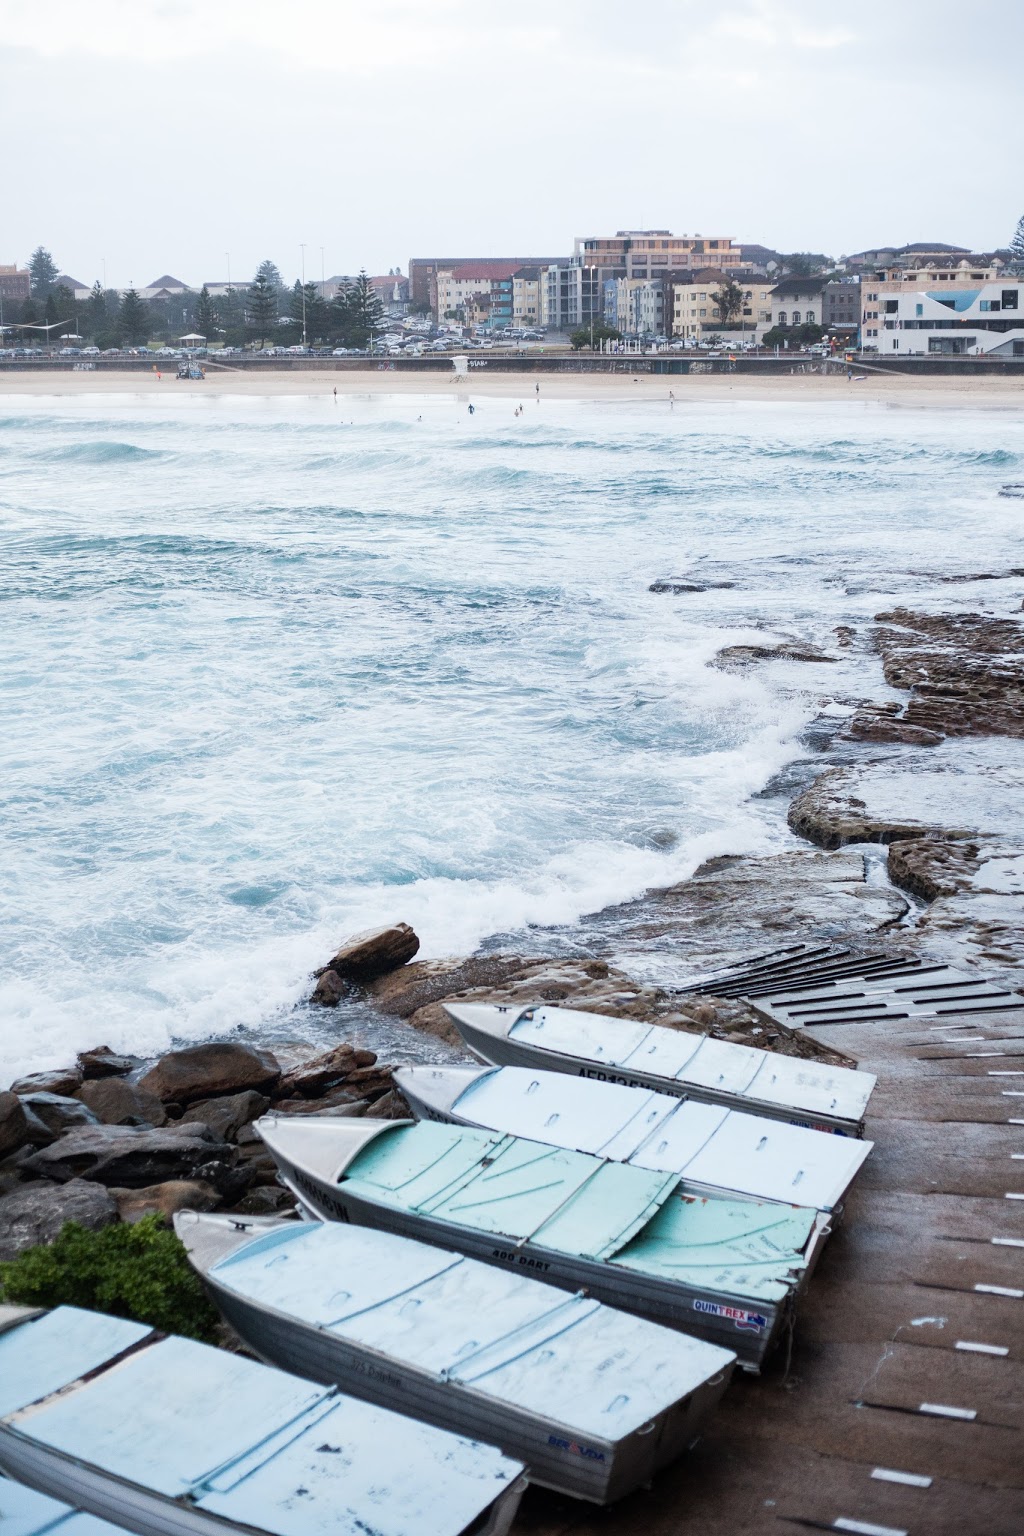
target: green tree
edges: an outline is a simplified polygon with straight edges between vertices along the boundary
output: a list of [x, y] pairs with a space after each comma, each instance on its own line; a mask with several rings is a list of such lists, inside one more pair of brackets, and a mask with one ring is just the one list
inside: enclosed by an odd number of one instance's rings
[[361, 270], [353, 283], [338, 293], [332, 306], [337, 330], [345, 345], [357, 348], [364, 349], [372, 343], [373, 337], [384, 328], [384, 308], [365, 271]]
[[107, 297], [98, 279], [94, 284], [85, 303], [84, 334], [91, 340], [95, 342], [98, 337], [105, 335], [110, 327], [110, 313], [108, 309]]
[[195, 329], [209, 340], [213, 338], [216, 328], [217, 317], [213, 301], [207, 287], [204, 283], [197, 300], [195, 312]]
[[718, 291], [713, 293], [712, 297], [719, 309], [721, 322], [727, 328], [741, 316], [744, 304], [744, 289], [731, 277], [727, 277]]
[[1014, 234], [1009, 246], [1013, 256], [1013, 264], [1016, 268], [1024, 267], [1024, 216], [1022, 216], [1017, 223]]
[[130, 286], [121, 297], [117, 318], [117, 327], [123, 342], [131, 346], [141, 345], [148, 340], [151, 319], [148, 306], [140, 297], [134, 287]]
[[269, 285], [278, 290], [282, 290], [285, 286], [279, 269], [273, 261], [267, 259], [260, 263], [255, 275], [257, 280], [263, 278]]
[[56, 325], [71, 333], [77, 331], [76, 302], [72, 290], [65, 284], [57, 284], [47, 296], [45, 306], [45, 320], [48, 325]]
[[570, 345], [575, 350], [581, 350], [593, 346], [596, 350], [605, 341], [617, 340], [621, 339], [621, 332], [615, 328], [602, 322], [594, 325], [592, 329], [588, 326], [579, 328], [570, 334]]
[[76, 1306], [142, 1322], [161, 1330], [212, 1343], [216, 1339], [217, 1315], [189, 1263], [184, 1247], [174, 1234], [162, 1226], [159, 1216], [151, 1214], [135, 1224], [120, 1223], [92, 1232], [74, 1222], [66, 1223], [53, 1243], [24, 1250], [14, 1259], [0, 1264], [0, 1301], [37, 1307]]
[[54, 282], [59, 273], [59, 269], [50, 252], [40, 245], [32, 254], [29, 263], [31, 290], [32, 297], [39, 301], [47, 299]]
[[262, 344], [277, 330], [278, 310], [278, 290], [272, 283], [263, 269], [272, 264], [264, 262], [261, 266], [254, 281], [248, 289], [246, 308], [249, 328], [253, 338]]

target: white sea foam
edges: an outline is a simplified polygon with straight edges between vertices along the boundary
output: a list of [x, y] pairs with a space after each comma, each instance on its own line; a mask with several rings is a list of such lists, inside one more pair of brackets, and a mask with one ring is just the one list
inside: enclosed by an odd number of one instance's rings
[[[0, 1082], [102, 1041], [141, 1053], [242, 1027], [275, 1029], [307, 988], [309, 971], [347, 931], [400, 917], [415, 924], [426, 956], [465, 952], [490, 935], [562, 923], [684, 877], [708, 856], [787, 844], [778, 805], [751, 798], [794, 754], [805, 721], [861, 692], [886, 693], [870, 652], [839, 652], [836, 664], [777, 663], [734, 674], [709, 665], [720, 646], [787, 635], [830, 647], [837, 622], [861, 627], [890, 602], [940, 592], [943, 606], [1007, 605], [1005, 583], [934, 587], [939, 576], [1015, 560], [1014, 506], [997, 489], [1024, 461], [1024, 426], [1003, 414], [887, 412], [858, 405], [682, 407], [547, 403], [513, 419], [511, 404], [399, 399], [217, 400], [169, 395], [156, 402], [117, 397], [3, 402], [0, 472], [0, 771], [4, 964], [0, 976]], [[650, 581], [672, 574], [736, 585], [687, 595], [651, 594]]]

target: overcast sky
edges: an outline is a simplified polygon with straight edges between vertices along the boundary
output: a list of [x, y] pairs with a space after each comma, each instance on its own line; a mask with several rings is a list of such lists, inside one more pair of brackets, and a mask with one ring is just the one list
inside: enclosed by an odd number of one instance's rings
[[192, 283], [223, 278], [244, 279], [267, 256], [293, 280], [305, 241], [307, 278], [335, 272], [405, 270], [410, 255], [554, 255], [571, 250], [573, 236], [650, 226], [835, 254], [924, 238], [983, 248], [1006, 244], [1024, 207], [1024, 124], [1020, 88], [1024, 8], [1019, 0], [892, 0], [884, 8], [793, 0], [363, 0], [5, 0], [0, 7], [0, 129], [4, 146], [0, 262], [23, 261], [42, 242], [64, 270], [85, 283], [105, 273], [109, 285], [144, 284], [165, 271]]

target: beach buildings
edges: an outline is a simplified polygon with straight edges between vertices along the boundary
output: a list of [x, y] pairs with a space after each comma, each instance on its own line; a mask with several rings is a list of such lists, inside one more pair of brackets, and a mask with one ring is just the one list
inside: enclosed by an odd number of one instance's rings
[[677, 278], [672, 284], [671, 311], [671, 335], [697, 341], [706, 335], [720, 332], [725, 328], [715, 295], [730, 278], [738, 282], [743, 290], [743, 303], [741, 311], [730, 323], [728, 331], [738, 330], [758, 340], [771, 325], [773, 287], [767, 279], [713, 268], [703, 268]]
[[31, 276], [27, 269], [19, 269], [15, 264], [10, 265], [0, 265], [0, 299], [15, 301], [21, 301], [29, 299], [31, 295]]
[[951, 261], [884, 267], [862, 281], [862, 345], [886, 355], [982, 355], [1024, 357], [1024, 280], [1007, 276], [1001, 258], [988, 254]]
[[516, 327], [530, 329], [543, 325], [543, 299], [544, 289], [541, 268], [537, 266], [522, 266], [513, 275], [513, 322]]
[[574, 244], [574, 259], [584, 266], [602, 269], [602, 277], [621, 276], [630, 279], [664, 278], [671, 272], [713, 266], [717, 268], [739, 267], [743, 261], [743, 251], [728, 237], [675, 236], [668, 230], [620, 230], [613, 236], [596, 236], [578, 237]]
[[430, 311], [436, 320], [439, 316], [438, 275], [442, 272], [453, 272], [458, 268], [463, 283], [475, 275], [482, 284], [475, 292], [486, 292], [493, 271], [500, 269], [501, 275], [510, 278], [522, 267], [545, 267], [564, 258], [557, 256], [520, 255], [512, 257], [487, 257], [411, 258], [408, 264], [409, 304], [414, 311]]

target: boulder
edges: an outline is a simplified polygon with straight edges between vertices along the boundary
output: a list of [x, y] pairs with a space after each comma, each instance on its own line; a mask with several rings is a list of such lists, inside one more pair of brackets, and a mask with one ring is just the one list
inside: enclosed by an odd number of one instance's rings
[[265, 1216], [284, 1215], [295, 1208], [296, 1200], [290, 1191], [279, 1186], [264, 1185], [255, 1187], [245, 1194], [233, 1209], [239, 1214], [254, 1216]]
[[29, 1140], [29, 1124], [20, 1098], [13, 1092], [3, 1091], [0, 1095], [0, 1158], [5, 1157], [21, 1148]]
[[342, 980], [366, 982], [398, 969], [413, 959], [420, 946], [420, 941], [411, 927], [403, 922], [395, 925], [357, 934], [345, 942], [324, 968], [324, 972], [332, 971]]
[[154, 1094], [117, 1076], [109, 1076], [86, 1080], [78, 1091], [76, 1097], [93, 1112], [97, 1120], [105, 1124], [158, 1127], [166, 1122], [167, 1116], [160, 1099]]
[[106, 1077], [127, 1075], [138, 1064], [133, 1058], [113, 1053], [108, 1046], [101, 1046], [79, 1054], [78, 1061], [86, 1080], [102, 1079]]
[[177, 1050], [164, 1056], [141, 1078], [138, 1086], [166, 1103], [190, 1104], [217, 1096], [234, 1094], [248, 1090], [265, 1091], [276, 1084], [280, 1076], [280, 1066], [272, 1053], [237, 1043], [213, 1043]]
[[89, 1179], [103, 1184], [138, 1188], [172, 1179], [198, 1177], [200, 1168], [230, 1157], [230, 1149], [200, 1124], [180, 1125], [154, 1129], [100, 1124], [73, 1130], [49, 1147], [36, 1152], [22, 1163], [23, 1172], [62, 1183], [75, 1179]]
[[337, 1006], [346, 993], [346, 984], [338, 974], [332, 968], [327, 968], [319, 974], [318, 978], [311, 997], [311, 1002], [319, 1006], [332, 1007]]
[[200, 1212], [214, 1210], [220, 1203], [220, 1196], [211, 1185], [199, 1180], [172, 1180], [137, 1189], [116, 1188], [109, 1191], [115, 1200], [120, 1221], [133, 1225], [150, 1214], [158, 1214], [168, 1226], [174, 1214], [179, 1211], [189, 1209]]
[[301, 1063], [283, 1076], [277, 1090], [282, 1097], [300, 1096], [314, 1098], [339, 1084], [354, 1070], [373, 1066], [378, 1058], [373, 1051], [354, 1048], [350, 1043], [344, 1043], [309, 1061]]
[[77, 1065], [69, 1068], [30, 1074], [11, 1084], [11, 1091], [19, 1095], [37, 1092], [46, 1092], [64, 1096], [72, 1096], [83, 1081], [83, 1070]]
[[[20, 1101], [27, 1114], [42, 1125], [49, 1134], [38, 1144], [45, 1144], [76, 1127], [98, 1123], [98, 1118], [89, 1107], [77, 1098], [41, 1092], [21, 1096]], [[36, 1140], [34, 1134], [31, 1139]]]
[[51, 1242], [56, 1238], [65, 1222], [74, 1221], [91, 1230], [97, 1230], [117, 1220], [117, 1207], [109, 1192], [101, 1185], [79, 1179], [74, 1179], [57, 1187], [48, 1180], [39, 1180], [21, 1185], [0, 1199], [0, 1260], [10, 1260], [24, 1249]]
[[260, 1116], [270, 1107], [270, 1098], [251, 1090], [242, 1093], [201, 1101], [191, 1106], [182, 1117], [181, 1124], [199, 1122], [206, 1125], [214, 1135], [226, 1141], [235, 1141], [241, 1129]]
[[727, 669], [746, 666], [756, 662], [775, 660], [786, 660], [813, 663], [834, 663], [837, 659], [813, 647], [792, 642], [782, 642], [774, 645], [736, 645], [723, 648], [716, 653], [714, 665]]
[[289, 1114], [342, 1113], [349, 1112], [352, 1106], [366, 1104], [366, 1093], [344, 1083], [315, 1099], [296, 1097], [275, 1101], [273, 1109], [274, 1114]]

